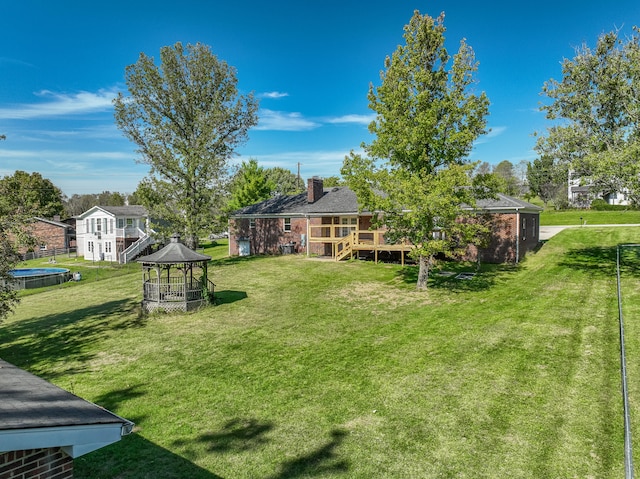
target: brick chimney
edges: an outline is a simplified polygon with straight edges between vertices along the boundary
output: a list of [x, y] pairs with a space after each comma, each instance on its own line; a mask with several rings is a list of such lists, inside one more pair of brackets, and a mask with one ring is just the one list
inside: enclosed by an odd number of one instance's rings
[[307, 193], [308, 203], [313, 203], [320, 199], [323, 195], [323, 179], [317, 176], [313, 177], [308, 179], [308, 184]]

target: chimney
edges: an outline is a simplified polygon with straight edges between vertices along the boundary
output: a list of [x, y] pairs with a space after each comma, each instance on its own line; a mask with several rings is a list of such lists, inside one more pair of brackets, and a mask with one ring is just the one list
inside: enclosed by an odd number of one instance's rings
[[53, 216], [53, 220], [56, 221], [60, 222], [60, 215], [57, 214]]
[[323, 179], [317, 176], [308, 179], [308, 186], [307, 193], [308, 203], [314, 203], [318, 200], [323, 196]]

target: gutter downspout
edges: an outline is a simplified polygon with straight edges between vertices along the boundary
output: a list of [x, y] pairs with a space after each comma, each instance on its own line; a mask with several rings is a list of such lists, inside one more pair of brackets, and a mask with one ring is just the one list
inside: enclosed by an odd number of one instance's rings
[[520, 236], [520, 212], [518, 208], [516, 208], [516, 218], [517, 222], [516, 233], [516, 253], [515, 264], [519, 264], [519, 254], [520, 246], [519, 248]]
[[306, 219], [306, 230], [307, 234], [306, 243], [306, 255], [308, 259], [310, 256], [310, 245], [309, 241], [310, 235], [310, 222], [309, 215], [305, 215]]

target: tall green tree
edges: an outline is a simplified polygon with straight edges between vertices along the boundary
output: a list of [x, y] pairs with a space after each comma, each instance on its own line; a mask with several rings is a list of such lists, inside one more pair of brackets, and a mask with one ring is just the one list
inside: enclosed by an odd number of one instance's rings
[[636, 27], [634, 33], [623, 40], [617, 31], [602, 34], [593, 49], [584, 44], [576, 50], [575, 58], [562, 61], [562, 80], [550, 79], [543, 87], [542, 92], [551, 102], [541, 107], [553, 124], [537, 141], [536, 148], [541, 157], [549, 157], [555, 161], [567, 164], [568, 168], [604, 194], [625, 189], [635, 203], [640, 201], [640, 38]]
[[501, 185], [500, 191], [511, 196], [517, 196], [520, 189], [520, 185], [516, 176], [513, 164], [509, 160], [504, 160], [493, 167], [493, 172], [500, 179]]
[[463, 39], [456, 54], [451, 57], [445, 47], [444, 13], [436, 19], [416, 11], [404, 31], [405, 45], [400, 45], [392, 55], [385, 60], [385, 69], [381, 73], [381, 86], [369, 88], [369, 107], [378, 114], [368, 128], [376, 137], [372, 144], [362, 144], [366, 157], [352, 152], [345, 160], [341, 172], [350, 187], [356, 192], [361, 207], [381, 214], [374, 219], [374, 224], [387, 227], [387, 239], [393, 241], [408, 240], [413, 246], [411, 254], [419, 263], [417, 289], [426, 288], [430, 268], [437, 253], [456, 253], [478, 238], [481, 232], [486, 232], [485, 226], [471, 218], [463, 204], [473, 207], [478, 193], [487, 194], [486, 190], [473, 187], [471, 176], [473, 166], [467, 158], [477, 137], [485, 132], [489, 101], [484, 93], [475, 94], [473, 90], [477, 63], [472, 49]]
[[566, 198], [566, 192], [568, 177], [567, 165], [558, 162], [549, 156], [543, 156], [535, 160], [528, 165], [527, 174], [527, 178], [530, 190], [535, 194], [540, 197], [546, 207], [551, 200], [557, 203], [563, 203], [559, 200]]
[[257, 102], [252, 94], [239, 95], [235, 69], [216, 57], [207, 46], [199, 43], [194, 45], [177, 43], [172, 46], [163, 47], [160, 52], [160, 65], [155, 64], [153, 58], [141, 53], [136, 63], [126, 68], [125, 77], [129, 93], [126, 97], [121, 93], [114, 101], [116, 124], [128, 138], [136, 144], [142, 161], [150, 166], [150, 172], [137, 191], [140, 200], [148, 208], [151, 216], [171, 225], [168, 229], [172, 229], [182, 232], [188, 246], [196, 248], [200, 234], [204, 233], [222, 209], [229, 177], [228, 164], [237, 147], [246, 141], [248, 130], [257, 123]]
[[64, 210], [63, 200], [64, 196], [61, 190], [53, 184], [50, 180], [45, 178], [39, 172], [28, 173], [17, 169], [14, 174], [3, 177], [0, 181], [0, 193], [12, 208], [19, 214], [29, 214], [35, 216], [41, 216], [47, 218], [51, 218], [55, 215], [62, 214]]
[[242, 163], [231, 183], [231, 197], [228, 206], [228, 211], [234, 211], [239, 209], [259, 202], [268, 199], [271, 195], [275, 185], [268, 178], [267, 172], [264, 168], [260, 167], [255, 159], [251, 159]]
[[[38, 189], [21, 189], [20, 178], [25, 180], [25, 186], [32, 185], [32, 176], [24, 172], [16, 172], [16, 174], [5, 177], [0, 181], [0, 322], [12, 311], [19, 299], [16, 292], [12, 287], [13, 279], [9, 271], [14, 268], [20, 259], [16, 249], [18, 244], [33, 244], [33, 239], [29, 235], [26, 227], [33, 215], [44, 215], [49, 202], [44, 200], [43, 205], [33, 196], [45, 192]], [[4, 135], [0, 135], [0, 141], [5, 139]], [[33, 209], [38, 206], [45, 206], [39, 209]]]
[[267, 168], [266, 173], [269, 180], [274, 186], [272, 193], [274, 195], [291, 195], [304, 191], [304, 185], [295, 174], [291, 172], [291, 171], [281, 167]]

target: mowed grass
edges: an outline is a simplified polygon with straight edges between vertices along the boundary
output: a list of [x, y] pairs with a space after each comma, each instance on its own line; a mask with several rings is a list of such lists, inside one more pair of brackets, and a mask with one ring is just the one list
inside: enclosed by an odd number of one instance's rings
[[[23, 297], [17, 311], [0, 326], [0, 357], [136, 422], [136, 432], [113, 445], [75, 460], [77, 478], [449, 478], [571, 478], [575, 477], [618, 478], [624, 474], [615, 269], [616, 244], [636, 242], [640, 228], [585, 228], [563, 231], [518, 266], [487, 266], [474, 280], [464, 281], [433, 275], [427, 293], [414, 291], [415, 268], [364, 262], [329, 262], [294, 256], [216, 259], [209, 268], [210, 277], [217, 285], [218, 305], [190, 314], [140, 316], [141, 278], [139, 271], [98, 281], [88, 281]], [[623, 252], [627, 346], [633, 426], [640, 435], [640, 283], [640, 259], [631, 247]]]
[[571, 210], [555, 210], [549, 209], [542, 212], [540, 216], [540, 224], [544, 226], [565, 225], [583, 225], [640, 224], [640, 210], [614, 211], [580, 210], [581, 209]]

